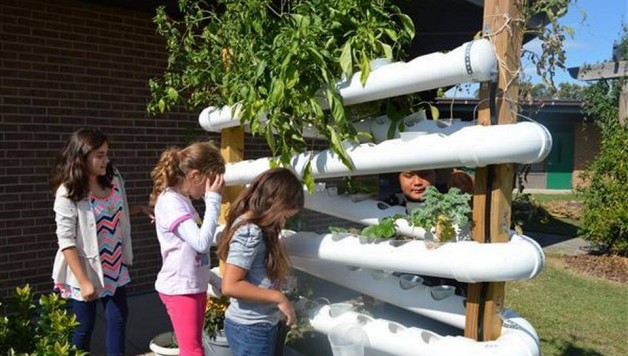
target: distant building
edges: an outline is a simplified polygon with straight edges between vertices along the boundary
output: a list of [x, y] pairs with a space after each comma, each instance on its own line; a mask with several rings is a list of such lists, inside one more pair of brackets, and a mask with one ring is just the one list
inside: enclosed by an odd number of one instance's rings
[[[567, 190], [573, 188], [582, 183], [580, 175], [585, 169], [588, 162], [592, 160], [599, 151], [600, 143], [600, 136], [598, 128], [592, 123], [585, 123], [584, 114], [581, 107], [581, 102], [569, 100], [547, 100], [543, 101], [536, 101], [531, 105], [524, 106], [519, 121], [527, 117], [544, 125], [550, 131], [553, 141], [551, 152], [544, 161], [533, 165], [527, 177], [526, 188]], [[452, 99], [440, 98], [435, 101], [442, 118], [454, 117], [472, 121], [474, 110], [478, 103], [478, 99], [454, 99], [452, 108]], [[453, 115], [449, 113], [453, 109]]]

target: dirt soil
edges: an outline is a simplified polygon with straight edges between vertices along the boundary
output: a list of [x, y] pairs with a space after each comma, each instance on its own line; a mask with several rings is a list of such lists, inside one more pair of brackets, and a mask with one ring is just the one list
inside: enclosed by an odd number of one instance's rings
[[582, 273], [593, 276], [624, 284], [628, 283], [628, 257], [617, 256], [595, 255], [588, 255], [566, 256], [562, 257], [569, 268]]

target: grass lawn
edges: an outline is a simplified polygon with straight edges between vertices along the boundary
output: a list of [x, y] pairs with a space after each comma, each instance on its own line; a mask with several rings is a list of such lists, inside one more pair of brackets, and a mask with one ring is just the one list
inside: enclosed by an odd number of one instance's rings
[[542, 354], [546, 356], [611, 355], [628, 355], [628, 285], [611, 282], [578, 274], [566, 269], [558, 256], [547, 256], [544, 272], [538, 277], [530, 281], [518, 282], [510, 282], [506, 284], [506, 305], [519, 313], [534, 326], [540, 338]]

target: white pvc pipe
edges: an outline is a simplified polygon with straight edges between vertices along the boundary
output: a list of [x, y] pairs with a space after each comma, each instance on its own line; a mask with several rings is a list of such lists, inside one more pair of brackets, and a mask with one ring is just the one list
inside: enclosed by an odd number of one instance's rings
[[310, 310], [310, 323], [315, 330], [328, 335], [333, 327], [342, 324], [360, 325], [366, 336], [365, 347], [392, 355], [409, 356], [439, 356], [462, 355], [485, 356], [540, 356], [539, 340], [535, 330], [527, 321], [511, 310], [505, 310], [502, 314], [504, 325], [500, 337], [495, 341], [480, 342], [461, 336], [443, 336], [419, 327], [406, 327], [396, 322], [380, 318], [376, 319], [369, 316], [350, 311], [332, 318], [329, 306], [325, 305], [316, 307]]
[[290, 256], [313, 260], [319, 259], [324, 261], [365, 268], [444, 277], [466, 282], [484, 282], [526, 280], [536, 277], [542, 270], [544, 265], [544, 255], [541, 247], [534, 240], [522, 235], [512, 235], [509, 242], [485, 244], [472, 241], [463, 241], [446, 243], [436, 248], [430, 248], [423, 240], [413, 240], [397, 246], [385, 241], [378, 243], [361, 243], [357, 237], [346, 234], [318, 234], [310, 232], [286, 233], [282, 240], [286, 247]]
[[[433, 288], [420, 284], [405, 290], [401, 288], [399, 278], [388, 271], [355, 269], [344, 265], [332, 263], [325, 260], [314, 260], [295, 256], [291, 256], [291, 262], [293, 267], [308, 274], [375, 298], [407, 310], [455, 327], [461, 329], [465, 327], [465, 315], [464, 298], [454, 293], [443, 299], [437, 300], [432, 295]], [[348, 261], [346, 265], [352, 265]]]
[[[545, 127], [537, 123], [521, 122], [522, 123], [487, 126], [472, 126], [461, 128], [450, 135], [432, 134], [421, 135], [413, 134], [404, 135], [399, 139], [389, 140], [379, 144], [346, 144], [346, 151], [354, 166], [354, 171], [347, 168], [334, 152], [329, 149], [318, 153], [308, 152], [293, 156], [290, 166], [297, 175], [302, 176], [307, 164], [310, 162], [314, 178], [324, 178], [385, 173], [419, 169], [456, 167], [460, 166], [471, 167], [480, 167], [492, 164], [516, 163], [527, 164], [539, 162], [545, 158], [551, 149], [551, 135]], [[225, 179], [227, 185], [247, 184], [261, 173], [269, 169], [271, 158], [261, 158], [256, 160], [247, 160], [227, 165]]]
[[[406, 207], [401, 206], [391, 206], [383, 202], [371, 199], [367, 199], [356, 202], [352, 201], [352, 196], [347, 194], [343, 195], [339, 195], [335, 192], [329, 189], [324, 189], [323, 185], [317, 184], [313, 192], [310, 194], [305, 193], [304, 207], [310, 210], [337, 217], [350, 221], [368, 225], [376, 225], [384, 218], [398, 214], [401, 215], [407, 215]], [[397, 219], [395, 222], [397, 232], [403, 235], [416, 238], [423, 239], [426, 232], [424, 228], [411, 226], [405, 219]]]
[[[444, 53], [438, 52], [418, 57], [407, 63], [398, 62], [382, 65], [371, 71], [364, 87], [360, 81], [361, 72], [355, 73], [350, 79], [339, 82], [337, 87], [345, 105], [351, 105], [395, 96], [408, 94], [467, 82], [477, 82], [490, 80], [495, 74], [497, 69], [495, 52], [489, 41], [485, 39], [481, 39], [465, 43], [450, 52]], [[223, 129], [230, 127], [238, 126], [240, 117], [237, 109], [234, 113], [230, 107], [226, 106], [222, 108], [210, 107], [203, 110], [199, 116], [199, 123], [205, 130], [219, 132]], [[265, 115], [261, 114], [261, 121], [265, 121]], [[321, 104], [326, 107], [326, 103]]]
[[[371, 117], [362, 119], [353, 123], [355, 129], [359, 132], [368, 132], [372, 134], [373, 138], [372, 142], [379, 143], [392, 138], [400, 138], [399, 125], [404, 124], [403, 135], [413, 132], [420, 134], [437, 133], [447, 135], [452, 133], [464, 127], [474, 124], [469, 121], [463, 121], [459, 119], [451, 119], [427, 120], [424, 111], [418, 111], [407, 116], [397, 123], [392, 137], [388, 137], [388, 135], [392, 121], [386, 116]], [[199, 117], [199, 122], [202, 128], [208, 131], [215, 132], [220, 132], [224, 129], [237, 126], [239, 125], [239, 119], [230, 119], [231, 108], [227, 106], [220, 108], [210, 106], [202, 111]], [[303, 130], [303, 136], [311, 138], [324, 139], [325, 138], [312, 128], [306, 127]], [[245, 125], [245, 131], [250, 132], [249, 127]], [[363, 142], [367, 142], [365, 138], [361, 138]], [[263, 126], [266, 121], [262, 121]]]
[[383, 65], [370, 73], [364, 87], [360, 81], [361, 72], [355, 73], [349, 80], [339, 83], [337, 87], [345, 105], [350, 105], [453, 85], [468, 82], [478, 82], [491, 80], [497, 73], [496, 56], [492, 45], [486, 38], [465, 43], [453, 50], [446, 53], [438, 52], [418, 57], [407, 63], [399, 62]]

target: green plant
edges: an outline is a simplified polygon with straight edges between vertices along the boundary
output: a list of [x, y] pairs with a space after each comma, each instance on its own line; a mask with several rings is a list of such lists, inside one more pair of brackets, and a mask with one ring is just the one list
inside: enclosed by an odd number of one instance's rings
[[65, 309], [65, 300], [54, 294], [42, 295], [39, 299], [39, 309], [34, 303], [34, 293], [28, 284], [21, 288], [17, 287], [14, 298], [10, 300], [8, 307], [10, 314], [0, 317], [0, 355], [21, 355], [25, 356], [32, 355], [88, 355], [78, 349], [70, 343], [71, 332], [79, 325], [74, 315], [69, 315]]
[[[168, 17], [163, 6], [159, 8], [154, 19], [159, 34], [165, 38], [168, 52], [168, 66], [162, 77], [150, 80], [149, 85], [152, 96], [147, 108], [152, 114], [169, 110], [180, 103], [190, 110], [209, 105], [229, 105], [238, 109], [241, 124], [248, 124], [253, 134], [264, 136], [272, 152], [282, 163], [287, 164], [292, 154], [303, 152], [309, 148], [303, 134], [303, 127], [311, 127], [328, 139], [331, 148], [348, 167], [352, 165], [342, 145], [343, 140], [357, 141], [359, 133], [354, 129], [336, 86], [340, 78], [361, 70], [360, 82], [364, 85], [371, 70], [371, 60], [380, 57], [392, 59], [401, 55], [401, 48], [415, 35], [412, 20], [396, 6], [382, 0], [288, 0], [279, 2], [268, 0], [220, 0], [213, 6], [204, 1], [179, 0], [180, 20]], [[304, 179], [308, 185], [314, 184], [308, 167]]]
[[409, 223], [414, 226], [419, 226], [428, 231], [435, 227], [437, 240], [443, 242], [448, 241], [456, 235], [455, 226], [462, 227], [466, 225], [470, 222], [470, 216], [472, 211], [469, 202], [471, 194], [461, 193], [458, 188], [452, 188], [446, 193], [440, 193], [435, 187], [431, 186], [425, 190], [423, 204], [410, 212]]
[[211, 337], [215, 335], [220, 331], [224, 329], [225, 312], [229, 304], [229, 299], [225, 296], [218, 298], [209, 298], [206, 305], [204, 321], [204, 328], [208, 335]]
[[[601, 145], [599, 153], [586, 169], [584, 176], [589, 185], [579, 188], [579, 192], [583, 197], [583, 206], [582, 229], [583, 237], [597, 246], [610, 253], [628, 254], [628, 190], [625, 185], [628, 180], [627, 146], [628, 140], [628, 126], [621, 124], [619, 118], [619, 96], [626, 79], [599, 81], [586, 89], [583, 102], [585, 111], [594, 121], [601, 131]], [[628, 27], [624, 27], [622, 42], [624, 46], [628, 45]]]
[[379, 223], [375, 225], [371, 225], [366, 227], [361, 230], [360, 235], [373, 238], [380, 239], [390, 239], [397, 236], [396, 226], [395, 221], [403, 216], [399, 215], [395, 215], [395, 216], [383, 218]]
[[343, 177], [343, 178], [338, 186], [338, 194], [372, 194], [378, 192], [378, 187], [376, 182], [367, 182], [358, 180], [353, 177]]

